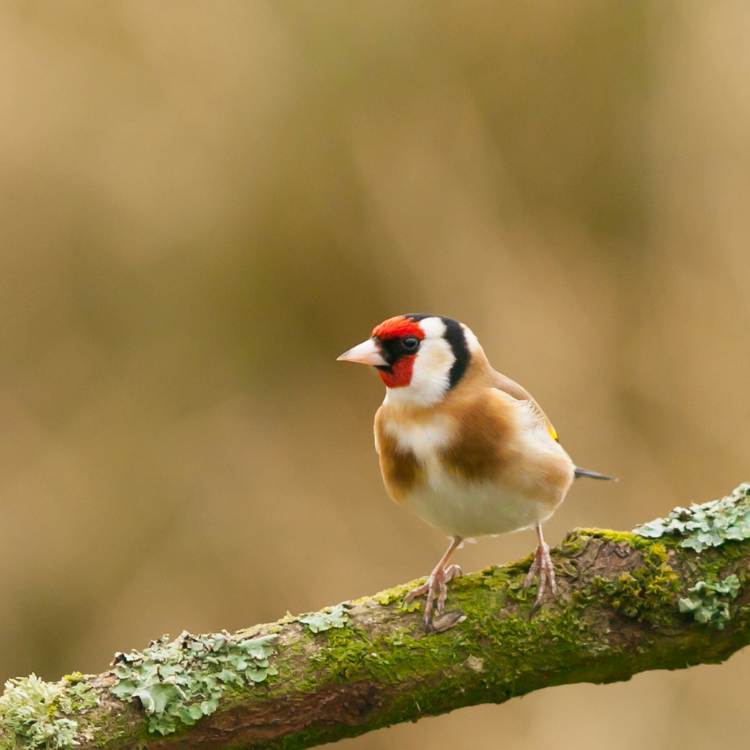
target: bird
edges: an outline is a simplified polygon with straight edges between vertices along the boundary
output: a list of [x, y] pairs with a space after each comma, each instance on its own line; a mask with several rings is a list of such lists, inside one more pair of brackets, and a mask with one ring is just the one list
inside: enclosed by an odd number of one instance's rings
[[557, 596], [555, 570], [541, 526], [563, 502], [576, 477], [608, 480], [614, 477], [576, 466], [561, 444], [557, 431], [532, 395], [517, 382], [493, 369], [473, 330], [457, 320], [439, 315], [408, 313], [386, 319], [374, 327], [369, 338], [341, 354], [337, 360], [373, 366], [386, 388], [385, 398], [374, 417], [374, 439], [383, 481], [389, 497], [450, 538], [449, 545], [424, 583], [406, 594], [407, 603], [424, 596], [423, 625], [428, 632], [440, 632], [456, 625], [462, 618], [461, 613], [445, 613], [449, 582], [462, 574], [461, 567], [449, 561], [466, 540], [534, 528], [538, 543], [523, 587], [528, 588], [538, 579], [534, 610], [542, 604], [547, 591]]

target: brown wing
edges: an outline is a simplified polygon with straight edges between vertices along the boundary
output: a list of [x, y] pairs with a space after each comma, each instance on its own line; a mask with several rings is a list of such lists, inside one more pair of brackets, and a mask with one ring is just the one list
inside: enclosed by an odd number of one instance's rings
[[528, 401], [532, 404], [535, 411], [546, 426], [548, 431], [555, 441], [559, 441], [558, 433], [545, 413], [538, 403], [526, 389], [515, 381], [503, 374], [493, 370], [493, 386], [498, 389], [508, 394], [517, 400]]

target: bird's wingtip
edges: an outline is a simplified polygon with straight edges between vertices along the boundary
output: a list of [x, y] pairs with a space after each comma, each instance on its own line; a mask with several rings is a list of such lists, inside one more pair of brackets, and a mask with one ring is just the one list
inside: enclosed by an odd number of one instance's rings
[[611, 481], [618, 482], [619, 478], [579, 467], [575, 467], [574, 474], [576, 478], [587, 478], [605, 481]]

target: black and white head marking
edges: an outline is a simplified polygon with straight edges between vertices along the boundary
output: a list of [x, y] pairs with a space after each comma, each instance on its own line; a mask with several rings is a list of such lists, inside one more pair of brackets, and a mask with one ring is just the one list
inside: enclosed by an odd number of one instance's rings
[[466, 334], [466, 326], [456, 320], [442, 316], [436, 316], [418, 313], [408, 313], [403, 316], [417, 322], [430, 318], [439, 318], [445, 326], [443, 337], [449, 344], [455, 359], [450, 369], [448, 389], [454, 388], [465, 373], [471, 359], [471, 355]]
[[[418, 323], [424, 333], [414, 365], [410, 384], [406, 387], [389, 388], [386, 395], [386, 402], [419, 405], [430, 405], [440, 401], [460, 382], [470, 363], [473, 344], [476, 343], [476, 337], [462, 323], [446, 317], [426, 314], [408, 313], [403, 317]], [[387, 351], [386, 357], [392, 353]]]

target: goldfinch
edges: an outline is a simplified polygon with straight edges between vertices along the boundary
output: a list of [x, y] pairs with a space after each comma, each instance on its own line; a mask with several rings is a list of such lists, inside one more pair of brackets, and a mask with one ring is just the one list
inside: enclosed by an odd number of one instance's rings
[[524, 584], [526, 588], [538, 577], [537, 607], [548, 590], [557, 593], [554, 568], [541, 526], [562, 503], [576, 476], [604, 479], [611, 477], [576, 467], [559, 442], [557, 432], [535, 399], [522, 386], [492, 368], [477, 338], [466, 325], [446, 317], [422, 314], [406, 314], [387, 319], [375, 327], [370, 338], [340, 355], [338, 360], [374, 366], [386, 387], [386, 396], [375, 416], [374, 437], [384, 484], [392, 499], [450, 537], [450, 544], [425, 583], [407, 594], [407, 601], [425, 595], [424, 623], [427, 630], [439, 631], [455, 625], [461, 615], [444, 615], [448, 581], [461, 574], [460, 567], [448, 561], [464, 540], [535, 527], [539, 542]]

